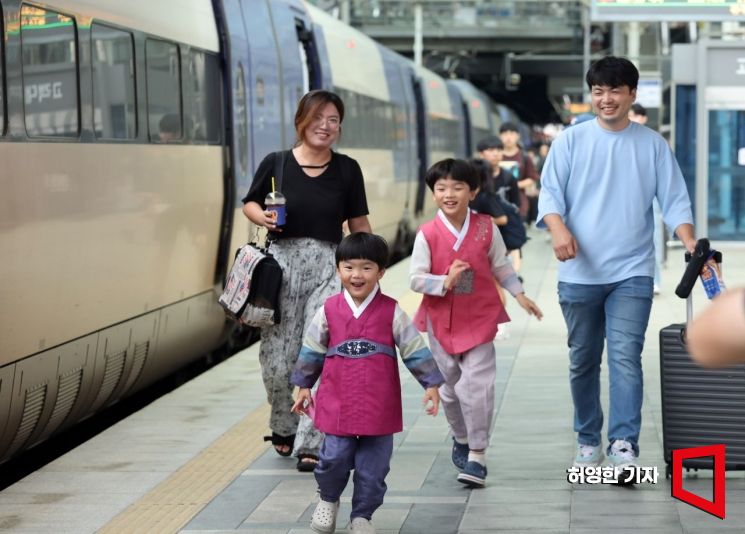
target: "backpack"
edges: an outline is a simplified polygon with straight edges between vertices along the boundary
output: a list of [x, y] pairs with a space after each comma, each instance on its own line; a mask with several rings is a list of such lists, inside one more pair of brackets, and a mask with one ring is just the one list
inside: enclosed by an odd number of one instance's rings
[[498, 226], [506, 247], [508, 251], [520, 249], [525, 244], [528, 239], [525, 227], [523, 223], [517, 206], [503, 199], [500, 195], [495, 195], [506, 215], [508, 220], [506, 225]]

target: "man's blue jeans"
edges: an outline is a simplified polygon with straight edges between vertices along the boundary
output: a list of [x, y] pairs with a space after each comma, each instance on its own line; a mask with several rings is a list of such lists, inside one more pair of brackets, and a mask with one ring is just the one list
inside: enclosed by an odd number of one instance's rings
[[570, 352], [570, 386], [574, 404], [574, 429], [581, 444], [600, 445], [603, 416], [600, 400], [600, 373], [604, 340], [607, 338], [610, 393], [610, 409], [608, 429], [609, 444], [618, 439], [629, 441], [638, 455], [638, 444], [641, 422], [641, 410], [643, 395], [643, 381], [641, 354], [652, 303], [653, 281], [652, 277], [634, 277], [614, 283], [593, 285], [558, 282], [559, 300], [567, 326]]

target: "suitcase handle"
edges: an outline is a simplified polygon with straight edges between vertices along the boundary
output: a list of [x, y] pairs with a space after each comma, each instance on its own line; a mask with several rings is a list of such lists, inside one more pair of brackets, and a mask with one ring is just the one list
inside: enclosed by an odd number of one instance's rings
[[[701, 270], [706, 262], [708, 258], [710, 250], [710, 244], [707, 238], [698, 239], [693, 254], [686, 252], [686, 257], [687, 265], [680, 282], [675, 291], [676, 295], [683, 299], [688, 298]], [[721, 264], [721, 253], [719, 262]]]

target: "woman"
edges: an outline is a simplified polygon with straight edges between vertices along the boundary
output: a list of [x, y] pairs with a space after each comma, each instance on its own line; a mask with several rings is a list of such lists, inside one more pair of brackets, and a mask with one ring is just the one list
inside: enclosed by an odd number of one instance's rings
[[334, 260], [336, 246], [342, 240], [342, 224], [346, 221], [351, 232], [362, 231], [371, 232], [362, 173], [356, 161], [330, 149], [340, 136], [344, 112], [343, 102], [335, 93], [318, 90], [307, 93], [299, 102], [295, 117], [297, 141], [293, 149], [286, 154], [282, 178], [281, 191], [286, 198], [286, 223], [279, 228], [275, 223], [274, 212], [266, 210], [264, 199], [271, 190], [276, 154], [270, 154], [260, 164], [248, 193], [244, 199], [244, 215], [255, 224], [267, 228], [269, 239], [273, 240], [271, 251], [283, 269], [283, 279], [280, 294], [281, 324], [261, 329], [260, 363], [268, 400], [272, 407], [269, 424], [273, 435], [264, 439], [271, 440], [278, 454], [288, 456], [293, 453], [298, 457], [298, 471], [312, 471], [315, 467], [323, 435], [314, 428], [309, 418], [298, 420], [298, 416], [290, 411], [293, 404], [290, 376], [298, 356], [305, 330], [315, 312], [328, 296], [340, 291]]

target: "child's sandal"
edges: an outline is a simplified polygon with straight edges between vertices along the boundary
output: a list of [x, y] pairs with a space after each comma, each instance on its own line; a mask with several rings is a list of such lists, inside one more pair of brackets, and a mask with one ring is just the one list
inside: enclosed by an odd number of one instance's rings
[[[274, 447], [275, 451], [282, 457], [288, 457], [292, 454], [295, 438], [295, 434], [287, 436], [282, 436], [273, 432], [271, 436], [264, 436], [264, 441], [270, 441]], [[286, 446], [288, 450], [281, 450], [280, 447], [284, 447]]]
[[318, 456], [311, 454], [304, 454], [302, 453], [298, 455], [297, 470], [301, 472], [312, 472], [318, 464]]

